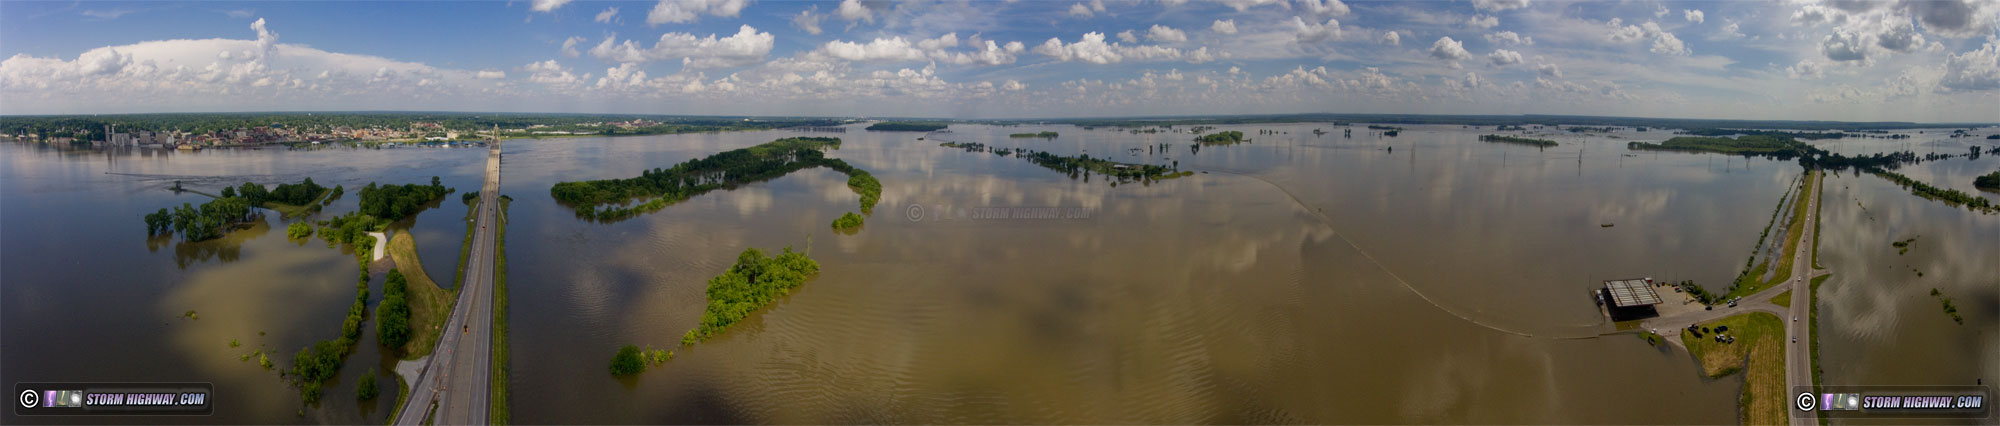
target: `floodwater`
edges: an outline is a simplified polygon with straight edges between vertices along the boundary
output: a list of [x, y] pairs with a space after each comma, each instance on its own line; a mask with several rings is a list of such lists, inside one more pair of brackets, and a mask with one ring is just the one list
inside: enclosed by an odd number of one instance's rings
[[[508, 141], [502, 193], [512, 196], [508, 237], [513, 421], [524, 423], [1733, 423], [1741, 376], [1704, 380], [1689, 356], [1610, 331], [1587, 296], [1605, 278], [1691, 279], [1718, 290], [1738, 273], [1781, 196], [1802, 172], [1795, 163], [1715, 155], [1627, 151], [1625, 141], [1663, 139], [1660, 132], [1555, 136], [1563, 145], [1546, 149], [1476, 141], [1479, 129], [1415, 125], [1396, 138], [1327, 123], [1220, 126], [1245, 132], [1252, 143], [1189, 150], [1192, 135], [1065, 127], [955, 125], [950, 133], [836, 132], [846, 143], [832, 155], [873, 173], [884, 185], [882, 200], [859, 234], [836, 235], [828, 223], [858, 206], [842, 175], [819, 168], [702, 197], [613, 224], [580, 220], [546, 194], [559, 181], [614, 178], [800, 133], [766, 132]], [[203, 197], [170, 193], [171, 178], [106, 174], [245, 176], [267, 184], [307, 177], [350, 190], [322, 216], [352, 210], [362, 183], [423, 183], [433, 174], [464, 191], [477, 184], [482, 149], [76, 153], [0, 143], [0, 285], [6, 382], [37, 380], [209, 381], [234, 401], [191, 423], [379, 423], [395, 393], [391, 382], [376, 406], [354, 403], [352, 382], [368, 367], [388, 368], [372, 345], [355, 353], [319, 407], [304, 408], [278, 376], [236, 356], [269, 346], [281, 368], [298, 348], [336, 335], [357, 275], [352, 257], [317, 240], [295, 245], [278, 229], [241, 231], [225, 249], [183, 249], [145, 238], [141, 214]], [[1828, 178], [1821, 261], [1836, 273], [1821, 291], [1828, 383], [1954, 383], [1996, 375], [1995, 316], [2000, 219], [1917, 198], [1874, 176]], [[777, 249], [809, 250], [823, 271], [803, 287], [710, 342], [678, 349], [679, 337], [698, 323], [706, 284], [745, 248]], [[1201, 173], [1148, 184], [1075, 180], [1016, 158], [938, 147], [948, 140], [1169, 165]], [[409, 225], [432, 277], [450, 280], [466, 208], [454, 196]], [[608, 375], [609, 356], [625, 343], [676, 349], [676, 359], [625, 380]], [[1938, 161], [1903, 170], [1911, 178], [1965, 180], [2000, 161], [1984, 158]], [[979, 219], [985, 208], [1069, 208], [1069, 219]], [[1967, 325], [1951, 325], [1927, 290], [1934, 286], [1955, 299]], [[1911, 253], [1897, 256], [1888, 242], [1923, 234]], [[1054, 140], [1007, 138], [1008, 132], [1060, 131]], [[186, 185], [211, 192], [236, 178]], [[1873, 141], [1829, 141], [1838, 150]], [[1904, 278], [1907, 263], [1927, 274]]]
[[[1820, 333], [1825, 385], [1994, 385], [2000, 382], [2000, 279], [2000, 215], [1982, 215], [1937, 201], [1923, 201], [1884, 178], [1850, 172], [1828, 177], [1823, 195], [1821, 263], [1834, 273], [1821, 287], [1819, 314], [1832, 320]], [[1978, 191], [1971, 183], [1976, 176], [2000, 170], [2000, 158], [1984, 156], [1977, 160], [1954, 159], [1907, 165], [1896, 172], [1918, 180], [2000, 201], [2000, 193]], [[1913, 141], [1849, 140], [1835, 144], [1839, 150], [1875, 152], [1908, 150], [1920, 153], [1965, 153], [1967, 146], [1992, 146], [1995, 142], [1981, 138], [1920, 138]], [[1943, 312], [1940, 297], [1930, 295], [1933, 288], [1952, 300], [1963, 320], [1962, 325]], [[1972, 420], [1916, 419], [1894, 422], [1910, 424], [1979, 424]], [[1891, 242], [1917, 238], [1902, 254]], [[1888, 424], [1858, 421], [1849, 424]]]
[[[359, 343], [316, 407], [306, 407], [278, 370], [288, 368], [296, 351], [315, 342], [337, 338], [360, 272], [347, 247], [331, 248], [321, 239], [293, 242], [284, 236], [285, 221], [272, 212], [250, 227], [207, 242], [185, 243], [176, 238], [147, 238], [142, 216], [159, 208], [208, 201], [207, 196], [169, 191], [177, 179], [187, 188], [209, 193], [247, 181], [269, 184], [294, 183], [308, 176], [325, 186], [344, 185], [346, 193], [316, 218], [330, 217], [356, 209], [359, 188], [369, 182], [426, 184], [436, 174], [449, 186], [470, 190], [478, 184], [480, 150], [214, 150], [190, 153], [149, 150], [87, 151], [56, 150], [30, 144], [0, 143], [0, 253], [0, 307], [6, 328], [0, 331], [0, 382], [40, 381], [211, 382], [216, 410], [212, 417], [148, 417], [147, 422], [207, 424], [218, 423], [382, 423], [398, 389], [387, 373], [394, 367], [375, 343], [373, 307], [381, 300], [385, 268], [371, 271], [370, 313]], [[428, 274], [448, 282], [454, 270], [466, 208], [453, 194], [444, 204], [394, 228], [413, 227]], [[357, 402], [354, 387], [370, 367], [378, 370], [381, 398]], [[102, 423], [107, 417], [16, 417], [7, 409], [4, 423]], [[267, 354], [276, 368], [266, 371], [259, 364], [253, 353]]]

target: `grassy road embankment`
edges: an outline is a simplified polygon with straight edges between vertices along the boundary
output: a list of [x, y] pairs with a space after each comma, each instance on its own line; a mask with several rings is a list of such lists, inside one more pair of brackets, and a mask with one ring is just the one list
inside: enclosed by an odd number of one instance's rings
[[390, 240], [387, 251], [398, 269], [408, 279], [407, 290], [411, 311], [412, 339], [403, 349], [404, 359], [414, 359], [429, 355], [434, 348], [455, 299], [455, 291], [441, 288], [426, 274], [418, 258], [414, 241], [409, 232], [397, 232]]
[[1701, 365], [1703, 373], [1712, 378], [1743, 372], [1746, 376], [1740, 403], [1742, 424], [1784, 424], [1787, 420], [1785, 389], [1784, 331], [1782, 319], [1773, 314], [1758, 312], [1727, 317], [1699, 325], [1712, 329], [1718, 326], [1727, 326], [1729, 331], [1722, 333], [1736, 338], [1735, 343], [1721, 343], [1713, 340], [1714, 333], [1705, 333], [1698, 338], [1684, 329], [1680, 338]]

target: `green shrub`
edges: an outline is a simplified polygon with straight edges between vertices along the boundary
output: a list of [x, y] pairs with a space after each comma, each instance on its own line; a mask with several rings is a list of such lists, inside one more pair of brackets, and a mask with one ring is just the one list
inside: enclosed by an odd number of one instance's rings
[[684, 344], [713, 337], [726, 328], [799, 286], [807, 279], [817, 274], [819, 267], [817, 262], [787, 247], [779, 256], [766, 257], [759, 249], [749, 248], [740, 254], [737, 263], [721, 275], [711, 279], [707, 289], [708, 303], [698, 327], [682, 339]]
[[362, 376], [357, 386], [356, 396], [360, 400], [370, 400], [376, 397], [379, 391], [377, 388], [377, 375], [375, 369], [371, 369]]
[[646, 369], [646, 363], [642, 357], [640, 348], [634, 345], [626, 345], [620, 349], [612, 359], [610, 365], [610, 372], [615, 376], [626, 376], [640, 373]]
[[313, 227], [303, 221], [290, 223], [287, 227], [287, 237], [293, 239], [300, 239], [309, 238], [313, 233]]
[[413, 332], [410, 324], [411, 312], [407, 299], [407, 278], [397, 270], [391, 269], [385, 281], [384, 298], [377, 311], [378, 340], [382, 346], [393, 348], [401, 348], [412, 338]]
[[863, 225], [863, 218], [852, 212], [847, 212], [832, 222], [832, 227], [836, 229], [840, 229], [844, 230], [857, 228]]

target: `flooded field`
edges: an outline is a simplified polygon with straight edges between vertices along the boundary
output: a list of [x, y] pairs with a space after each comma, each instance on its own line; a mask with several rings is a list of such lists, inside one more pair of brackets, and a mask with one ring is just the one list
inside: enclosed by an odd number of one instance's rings
[[[515, 423], [1734, 423], [1741, 376], [1704, 380], [1691, 357], [1612, 331], [1588, 297], [1603, 279], [1694, 280], [1719, 291], [1740, 272], [1779, 199], [1803, 172], [1797, 163], [1718, 155], [1629, 151], [1625, 142], [1666, 138], [1662, 131], [1549, 135], [1561, 144], [1550, 148], [1480, 142], [1484, 129], [1411, 125], [1394, 137], [1360, 126], [1305, 123], [1236, 126], [1251, 142], [1191, 148], [1193, 135], [1071, 127], [954, 125], [949, 133], [765, 132], [507, 141], [502, 192], [514, 198], [508, 214], [512, 412]], [[435, 174], [464, 193], [477, 185], [484, 149], [447, 149], [74, 152], [0, 143], [0, 309], [7, 324], [4, 380], [208, 381], [233, 401], [190, 423], [380, 423], [395, 395], [392, 381], [377, 402], [355, 404], [352, 382], [370, 367], [388, 370], [369, 330], [319, 407], [303, 408], [281, 377], [237, 356], [262, 347], [282, 369], [301, 346], [336, 336], [357, 275], [352, 257], [319, 241], [287, 242], [277, 215], [219, 241], [193, 244], [146, 239], [141, 214], [206, 197], [168, 192], [174, 180], [207, 192], [226, 184], [314, 181], [349, 189], [321, 218], [354, 209], [360, 184], [425, 182]], [[1827, 178], [1820, 261], [1835, 273], [1820, 293], [1827, 384], [1968, 384], [2000, 373], [2000, 219], [1916, 197], [1878, 177], [1844, 173]], [[843, 174], [819, 168], [702, 197], [612, 224], [582, 220], [548, 195], [555, 182], [637, 176], [641, 171], [798, 134], [843, 138], [834, 156], [873, 173], [884, 185], [881, 202], [859, 234], [836, 235], [827, 224], [856, 203]], [[748, 247], [775, 249], [809, 250], [823, 270], [803, 288], [713, 340], [680, 350], [674, 360], [627, 380], [609, 376], [606, 361], [625, 343], [671, 348], [700, 321], [705, 285]], [[1145, 184], [1076, 179], [1016, 158], [937, 146], [946, 140], [1177, 166], [1195, 175]], [[451, 278], [467, 211], [455, 194], [408, 225], [432, 278]], [[1912, 178], [1971, 192], [1970, 177], [2000, 168], [2000, 157], [1927, 162], [1900, 170]], [[1814, 141], [1837, 152], [1963, 152], [1972, 139]], [[1056, 208], [1085, 214], [1039, 219], [982, 218], [994, 208]], [[1957, 301], [1964, 326], [1941, 313], [1931, 287]], [[1920, 235], [1914, 249], [1902, 255], [1889, 242]], [[1009, 133], [1059, 131], [1057, 138], [1008, 138]]]

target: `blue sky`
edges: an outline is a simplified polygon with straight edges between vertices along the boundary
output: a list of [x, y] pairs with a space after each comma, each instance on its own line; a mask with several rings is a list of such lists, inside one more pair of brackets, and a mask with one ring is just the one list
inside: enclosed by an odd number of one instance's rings
[[298, 110], [418, 110], [859, 116], [1050, 117], [1317, 112], [1496, 114], [1542, 113], [1708, 118], [1948, 121], [2000, 121], [1999, 0], [1701, 2], [1492, 0], [1384, 2], [1321, 0], [869, 1], [667, 0], [606, 2], [532, 1], [334, 2], [0, 2], [0, 114]]

